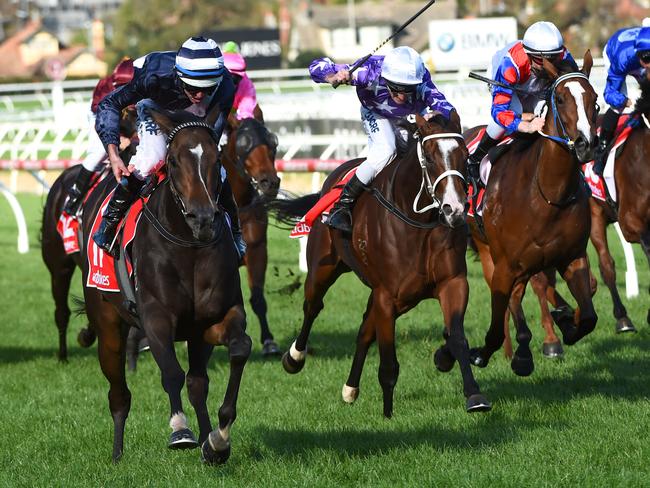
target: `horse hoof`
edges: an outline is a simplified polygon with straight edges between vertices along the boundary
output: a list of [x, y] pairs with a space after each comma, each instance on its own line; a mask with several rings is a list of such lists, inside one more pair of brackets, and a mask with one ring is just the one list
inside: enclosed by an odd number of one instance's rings
[[150, 351], [150, 348], [148, 338], [144, 337], [139, 341], [138, 346], [138, 352], [141, 353], [143, 352]]
[[561, 323], [568, 322], [573, 325], [574, 323], [574, 313], [569, 306], [562, 306], [550, 311], [550, 313], [555, 323], [560, 327]]
[[455, 359], [448, 349], [444, 347], [440, 347], [435, 351], [433, 359], [436, 367], [439, 371], [444, 373], [448, 372], [452, 370], [455, 363]]
[[218, 465], [223, 464], [230, 458], [231, 450], [230, 441], [222, 438], [218, 431], [212, 431], [202, 446], [201, 457], [203, 462], [210, 465]]
[[484, 368], [488, 365], [488, 360], [487, 360], [482, 357], [480, 349], [476, 348], [472, 348], [471, 350], [470, 348], [470, 359], [472, 365], [479, 367]]
[[168, 446], [168, 448], [173, 449], [192, 449], [198, 447], [198, 443], [193, 433], [190, 429], [185, 428], [174, 432], [172, 432]]
[[563, 357], [564, 353], [562, 345], [559, 341], [555, 342], [549, 343], [544, 343], [542, 350], [544, 357], [549, 358], [559, 358]]
[[94, 333], [87, 328], [84, 328], [79, 331], [77, 338], [77, 341], [80, 346], [84, 348], [88, 348], [94, 343], [96, 336]]
[[482, 394], [478, 393], [479, 394], [474, 394], [467, 398], [466, 405], [466, 409], [467, 413], [484, 412], [490, 411], [492, 407], [491, 404]]
[[264, 357], [277, 356], [282, 354], [281, 350], [275, 342], [270, 339], [264, 340], [262, 351], [262, 356]]
[[618, 319], [616, 323], [616, 333], [637, 332], [636, 328], [628, 317], [623, 317]]
[[360, 389], [357, 387], [351, 387], [344, 383], [342, 390], [342, 398], [345, 403], [349, 404], [353, 404], [358, 398]]
[[527, 358], [519, 356], [516, 352], [511, 362], [511, 368], [516, 375], [524, 377], [531, 375], [534, 370], [534, 363], [532, 357]]
[[290, 354], [289, 352], [285, 352], [282, 358], [282, 364], [286, 372], [290, 374], [295, 374], [299, 372], [303, 369], [305, 362], [304, 360], [300, 361], [296, 361]]

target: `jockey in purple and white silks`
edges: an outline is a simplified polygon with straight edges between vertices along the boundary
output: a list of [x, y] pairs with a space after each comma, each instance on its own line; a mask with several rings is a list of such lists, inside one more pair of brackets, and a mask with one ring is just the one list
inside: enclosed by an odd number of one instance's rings
[[626, 76], [631, 76], [639, 82], [646, 78], [650, 79], [650, 74], [647, 69], [650, 65], [650, 27], [636, 27], [620, 29], [608, 40], [604, 51], [606, 60], [609, 64], [604, 96], [605, 102], [610, 106], [602, 119], [599, 137], [599, 143], [595, 154], [593, 171], [597, 174], [602, 176], [607, 158], [608, 148], [617, 126], [619, 116], [625, 108], [632, 106], [633, 102], [627, 97]]
[[339, 199], [331, 210], [328, 225], [346, 232], [351, 232], [352, 226], [351, 210], [355, 201], [377, 174], [392, 160], [396, 148], [395, 121], [412, 114], [419, 114], [428, 119], [438, 114], [448, 121], [454, 108], [436, 87], [419, 54], [412, 47], [396, 47], [385, 56], [372, 56], [360, 67], [350, 75], [349, 70], [352, 65], [344, 64], [336, 64], [328, 58], [320, 58], [311, 62], [309, 69], [311, 78], [317, 83], [347, 83], [356, 87], [357, 95], [361, 103], [361, 118], [368, 137], [368, 152], [367, 159], [359, 165], [355, 174], [344, 187]]
[[[109, 94], [99, 103], [96, 120], [96, 130], [107, 151], [114, 176], [121, 183], [117, 187], [104, 213], [100, 228], [92, 237], [98, 246], [110, 254], [117, 227], [129, 206], [135, 201], [146, 177], [154, 173], [164, 164], [167, 148], [167, 139], [150, 114], [150, 109], [185, 110], [203, 118], [215, 108], [220, 113], [214, 124], [215, 138], [219, 140], [233, 104], [235, 89], [232, 78], [225, 66], [222, 54], [214, 40], [201, 37], [192, 37], [183, 43], [178, 52], [153, 52], [134, 61], [134, 75], [130, 82]], [[119, 122], [122, 109], [136, 103], [139, 144], [128, 168], [124, 164], [119, 155]], [[232, 232], [238, 252], [242, 258], [246, 247], [241, 234], [237, 209], [230, 186], [222, 169], [223, 186], [220, 195], [220, 201], [230, 218]]]
[[531, 25], [526, 31], [522, 40], [513, 42], [493, 55], [490, 74], [494, 80], [509, 86], [521, 88], [530, 93], [519, 93], [511, 89], [498, 86], [491, 86], [492, 98], [491, 119], [488, 123], [486, 130], [475, 150], [468, 158], [467, 166], [469, 178], [480, 186], [479, 163], [504, 135], [516, 132], [533, 133], [542, 129], [545, 120], [534, 112], [539, 103], [544, 101], [543, 92], [551, 82], [543, 76], [542, 66], [544, 58], [553, 63], [565, 60], [575, 61], [564, 45], [562, 34], [552, 22], [540, 21]]

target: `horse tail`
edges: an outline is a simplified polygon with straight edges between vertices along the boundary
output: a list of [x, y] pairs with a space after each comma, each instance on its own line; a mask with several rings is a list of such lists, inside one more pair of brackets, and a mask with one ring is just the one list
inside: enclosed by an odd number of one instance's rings
[[293, 225], [301, 219], [318, 201], [320, 197], [320, 193], [315, 193], [295, 198], [279, 199], [275, 199], [265, 203], [265, 205], [270, 214], [274, 216], [278, 222], [289, 225]]
[[76, 317], [77, 316], [87, 315], [87, 310], [85, 302], [83, 299], [77, 296], [73, 295], [72, 297], [73, 309], [72, 311]]

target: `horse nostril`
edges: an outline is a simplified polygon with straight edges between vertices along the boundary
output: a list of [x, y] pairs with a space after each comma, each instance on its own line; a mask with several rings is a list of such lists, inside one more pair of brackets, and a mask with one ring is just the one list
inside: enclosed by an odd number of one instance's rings
[[447, 204], [443, 204], [442, 209], [443, 212], [445, 216], [447, 216], [451, 215], [453, 211], [451, 205]]
[[186, 219], [188, 219], [194, 220], [198, 217], [193, 213], [189, 212], [185, 215]]

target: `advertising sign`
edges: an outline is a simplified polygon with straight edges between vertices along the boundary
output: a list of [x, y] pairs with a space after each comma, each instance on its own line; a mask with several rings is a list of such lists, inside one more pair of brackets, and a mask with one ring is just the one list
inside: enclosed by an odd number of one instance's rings
[[436, 70], [455, 70], [460, 68], [485, 69], [488, 65], [494, 53], [517, 39], [517, 23], [514, 17], [442, 20], [429, 22], [429, 38], [431, 58]]
[[281, 67], [281, 48], [278, 29], [236, 29], [232, 30], [225, 30], [205, 32], [201, 35], [214, 39], [221, 46], [228, 41], [234, 41], [239, 45], [241, 54], [246, 60], [247, 66], [247, 70], [268, 69], [276, 69]]

